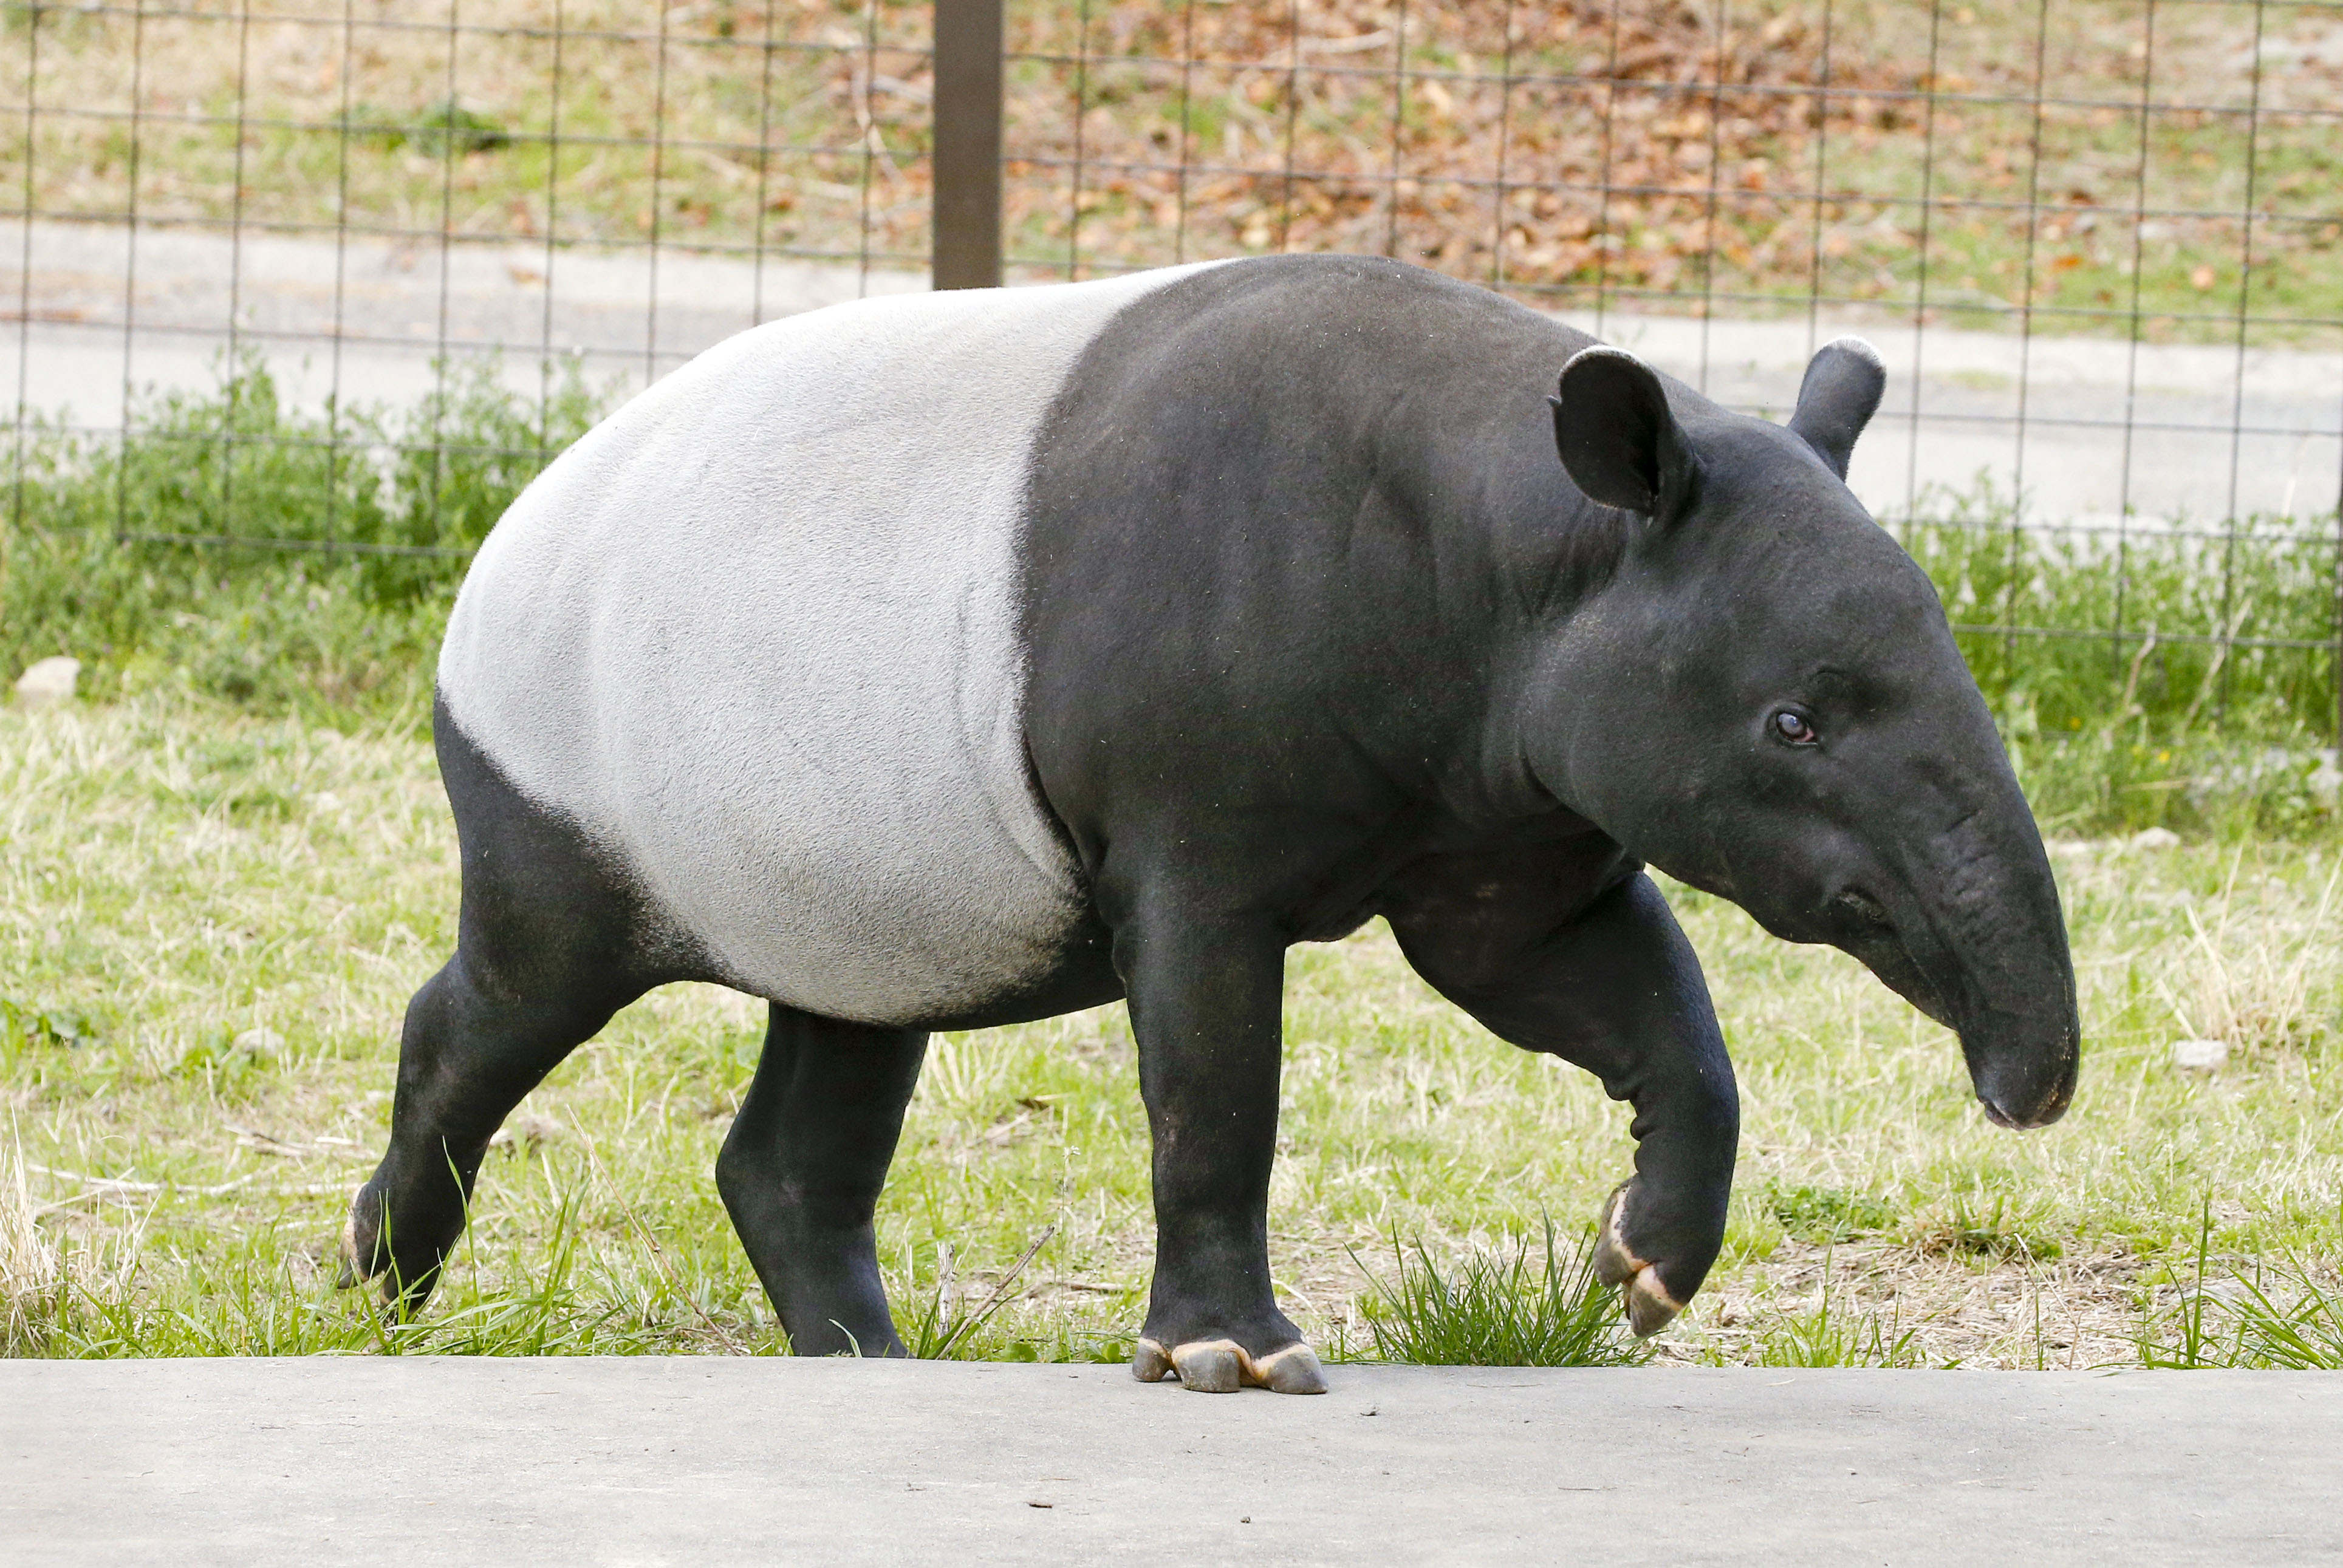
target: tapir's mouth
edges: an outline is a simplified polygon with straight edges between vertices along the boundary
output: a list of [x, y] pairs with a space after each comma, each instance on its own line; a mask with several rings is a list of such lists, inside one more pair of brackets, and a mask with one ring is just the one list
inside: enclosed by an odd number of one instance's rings
[[1849, 886], [1839, 890], [1825, 906], [1832, 932], [1826, 939], [1864, 963], [1883, 981], [1927, 1017], [1945, 1027], [1957, 1029], [1956, 1013], [1938, 982], [1882, 901], [1864, 890]]
[[2039, 1128], [2056, 1121], [2067, 1111], [2075, 1091], [2078, 1065], [2075, 1029], [2044, 1025], [2032, 1012], [2015, 1015], [1985, 1007], [1945, 952], [1936, 950], [1924, 920], [1898, 922], [1885, 901], [1858, 887], [1838, 889], [1825, 905], [1835, 944], [1853, 954], [1924, 1014], [1961, 1035], [1977, 1098], [1989, 1121], [2010, 1130]]
[[1999, 1127], [2019, 1131], [2037, 1129], [2049, 1125], [2063, 1117], [2071, 1101], [2071, 1091], [2055, 1097], [2041, 1108], [2030, 1113], [2014, 1113], [1990, 1099], [1980, 1096], [1980, 1103], [1988, 1121]]
[[2004, 1101], [1980, 1093], [1979, 1100], [1988, 1121], [2000, 1127], [2021, 1131], [2046, 1127], [2060, 1120], [2071, 1106], [2076, 1082], [2075, 1074], [2071, 1069], [2054, 1091], [2030, 1110], [2012, 1109]]

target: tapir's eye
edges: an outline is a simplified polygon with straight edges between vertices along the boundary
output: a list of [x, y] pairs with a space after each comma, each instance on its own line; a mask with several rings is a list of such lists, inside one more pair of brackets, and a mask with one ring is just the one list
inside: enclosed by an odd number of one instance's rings
[[1820, 739], [1805, 714], [1795, 709], [1785, 708], [1775, 711], [1771, 721], [1777, 738], [1789, 744], [1800, 746], [1814, 745]]

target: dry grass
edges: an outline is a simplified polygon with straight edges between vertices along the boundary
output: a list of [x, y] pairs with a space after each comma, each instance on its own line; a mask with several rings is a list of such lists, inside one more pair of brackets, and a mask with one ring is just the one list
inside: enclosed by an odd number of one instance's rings
[[38, 1347], [37, 1324], [48, 1315], [48, 1305], [64, 1283], [64, 1265], [55, 1238], [41, 1227], [18, 1151], [12, 1146], [0, 1160], [0, 1352], [20, 1353]]
[[85, 1193], [46, 1203], [36, 1201], [19, 1142], [12, 1131], [7, 1145], [0, 1148], [0, 1356], [42, 1354], [60, 1348], [62, 1329], [86, 1307], [118, 1308], [132, 1292], [144, 1228], [136, 1222], [75, 1235], [61, 1213], [84, 1201]]
[[[387, 1343], [323, 1270], [348, 1193], [382, 1147], [399, 1010], [447, 946], [456, 894], [452, 833], [424, 745], [407, 735], [345, 734], [156, 701], [0, 720], [0, 1095], [30, 1171], [7, 1218], [12, 1279], [51, 1281], [57, 1251], [135, 1260], [135, 1272], [16, 1346], [84, 1354], [297, 1350]], [[1955, 1044], [1838, 954], [1776, 944], [1733, 909], [1678, 889], [1673, 894], [1708, 968], [1743, 1080], [1747, 1126], [1725, 1260], [1665, 1354], [1725, 1362], [1885, 1360], [2017, 1367], [2122, 1362], [2157, 1289], [2187, 1281], [2208, 1197], [2215, 1259], [2343, 1256], [2343, 1090], [2335, 1070], [2343, 940], [2328, 915], [2333, 846], [2272, 842], [2137, 849], [2117, 842], [2060, 846], [2090, 1042], [2082, 1098], [2059, 1127], [2022, 1137], [1988, 1127], [1971, 1101]], [[1502, 1047], [1424, 989], [1379, 927], [1342, 944], [1295, 950], [1290, 970], [1284, 1124], [1272, 1201], [1273, 1257], [1282, 1297], [1328, 1344], [1367, 1344], [1356, 1303], [1401, 1237], [1449, 1260], [1586, 1221], [1629, 1161], [1624, 1115], [1581, 1072]], [[467, 1350], [761, 1350], [776, 1344], [769, 1316], [712, 1191], [711, 1164], [760, 1038], [759, 1004], [709, 987], [670, 987], [627, 1011], [534, 1095], [483, 1178], [472, 1244], [414, 1342]], [[980, 1355], [1117, 1355], [1141, 1311], [1150, 1245], [1142, 1118], [1121, 1009], [936, 1041], [880, 1219], [882, 1251], [905, 1318], [981, 1306], [1038, 1237], [1043, 1243], [964, 1350]], [[2213, 1028], [2231, 1030], [2229, 1066], [2211, 1075], [2175, 1068], [2169, 1042]]]

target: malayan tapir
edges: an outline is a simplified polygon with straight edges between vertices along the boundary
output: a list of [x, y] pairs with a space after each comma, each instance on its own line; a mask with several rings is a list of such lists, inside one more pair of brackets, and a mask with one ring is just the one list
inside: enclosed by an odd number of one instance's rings
[[1626, 354], [1482, 289], [1379, 258], [1277, 256], [1151, 271], [1102, 282], [876, 298], [786, 319], [729, 339], [639, 396], [558, 458], [480, 548], [454, 608], [437, 671], [437, 750], [460, 835], [458, 948], [407, 1009], [387, 1154], [354, 1201], [349, 1277], [380, 1276], [394, 1305], [418, 1304], [455, 1241], [488, 1139], [527, 1091], [631, 1000], [664, 981], [715, 981], [769, 1001], [769, 1039], [716, 1167], [719, 1192], [798, 1353], [903, 1353], [880, 1283], [872, 1217], [930, 1031], [1004, 1024], [1127, 1000], [1151, 1129], [1158, 1252], [1134, 1372], [1204, 1391], [1322, 1389], [1319, 1362], [1272, 1297], [1265, 1225], [1279, 1101], [1283, 953], [1385, 919], [1417, 972], [1503, 1040], [1582, 1065], [1634, 1110], [1635, 1169], [1604, 1210], [1596, 1261], [1644, 1333], [1681, 1310], [1719, 1252], [1738, 1132], [1735, 1083], [1698, 962], [1644, 866], [1736, 902], [1782, 939], [1841, 946], [1958, 1038], [1986, 1116], [2022, 1128], [2059, 1117], [2076, 1085], [2080, 1030], [2061, 907], [2036, 828], [1928, 579], [1844, 485], [1851, 447], [1883, 394], [1877, 356], [1848, 338], [1815, 355], [1786, 427], [1725, 410]]

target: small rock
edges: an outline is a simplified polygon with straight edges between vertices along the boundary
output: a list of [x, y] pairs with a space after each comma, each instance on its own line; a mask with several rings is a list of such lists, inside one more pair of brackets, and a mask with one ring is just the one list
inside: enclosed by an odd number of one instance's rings
[[236, 1050], [256, 1061], [273, 1061], [283, 1052], [286, 1043], [284, 1038], [274, 1030], [262, 1026], [243, 1031], [234, 1038], [232, 1045]]
[[54, 656], [33, 663], [15, 683], [15, 700], [20, 707], [30, 710], [70, 701], [75, 697], [81, 661], [69, 656]]
[[2134, 835], [2129, 841], [2130, 847], [2137, 850], [2152, 851], [2168, 849], [2179, 846], [2182, 840], [2177, 833], [2160, 827], [2152, 827]]
[[2206, 1072], [2216, 1071], [2226, 1066], [2230, 1050], [2226, 1041], [2210, 1039], [2176, 1040], [2171, 1049], [2175, 1066], [2186, 1070]]

